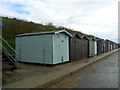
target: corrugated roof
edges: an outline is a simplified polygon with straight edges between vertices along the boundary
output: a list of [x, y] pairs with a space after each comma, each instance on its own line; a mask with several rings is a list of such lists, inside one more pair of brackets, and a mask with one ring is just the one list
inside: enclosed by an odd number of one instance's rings
[[73, 36], [68, 32], [65, 30], [59, 30], [57, 31], [52, 31], [42, 32], [32, 33], [28, 33], [16, 35], [16, 37], [27, 36], [39, 35], [46, 34], [57, 34], [63, 32], [70, 36], [71, 37]]

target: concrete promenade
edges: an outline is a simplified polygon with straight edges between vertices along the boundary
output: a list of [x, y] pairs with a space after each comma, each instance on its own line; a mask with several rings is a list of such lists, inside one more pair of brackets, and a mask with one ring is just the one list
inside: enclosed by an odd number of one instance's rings
[[84, 68], [95, 62], [96, 62], [109, 55], [117, 51], [118, 51], [118, 49], [105, 53], [103, 53], [99, 55], [97, 55], [94, 57], [88, 58], [80, 61], [70, 62], [66, 63], [53, 66], [44, 66], [36, 64], [27, 64], [21, 63], [20, 62], [19, 67], [21, 67], [21, 69], [19, 69], [12, 71], [7, 71], [3, 73], [3, 77], [5, 78], [3, 83], [3, 85], [4, 83], [3, 88], [43, 88], [47, 87], [52, 84], [71, 74], [71, 73], [75, 73], [79, 70]]

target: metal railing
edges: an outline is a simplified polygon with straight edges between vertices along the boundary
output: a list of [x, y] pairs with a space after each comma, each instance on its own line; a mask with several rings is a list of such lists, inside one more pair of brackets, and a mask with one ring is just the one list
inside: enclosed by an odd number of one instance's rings
[[5, 47], [0, 44], [0, 45], [4, 51], [5, 51], [7, 55], [6, 55], [12, 63], [16, 63], [17, 65], [17, 62], [13, 57], [5, 48]]
[[4, 40], [6, 39], [3, 39], [0, 35], [0, 37], [2, 40], [3, 41], [4, 41], [7, 46], [15, 53], [17, 52]]
[[[14, 65], [18, 63], [17, 62], [10, 52], [2, 45], [2, 42], [1, 42], [0, 45], [1, 46], [3, 50], [1, 51], [4, 51], [7, 57], [10, 61], [10, 62], [14, 64]], [[8, 44], [10, 43], [6, 43], [8, 42], [3, 38], [0, 36], [0, 38], [1, 40], [2, 41], [8, 46], [6, 47], [9, 47], [16, 55], [16, 51]]]

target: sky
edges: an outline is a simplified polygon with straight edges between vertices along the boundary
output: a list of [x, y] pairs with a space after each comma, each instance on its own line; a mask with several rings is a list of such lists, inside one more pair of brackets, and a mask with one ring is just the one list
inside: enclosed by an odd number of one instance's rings
[[99, 37], [104, 39], [108, 39], [113, 41], [118, 42], [118, 1], [120, 0], [0, 0], [0, 16], [7, 16], [14, 17], [27, 20], [29, 21], [33, 21], [33, 22], [45, 24], [51, 22], [55, 25], [58, 26], [63, 26], [77, 31], [81, 31], [81, 32]]

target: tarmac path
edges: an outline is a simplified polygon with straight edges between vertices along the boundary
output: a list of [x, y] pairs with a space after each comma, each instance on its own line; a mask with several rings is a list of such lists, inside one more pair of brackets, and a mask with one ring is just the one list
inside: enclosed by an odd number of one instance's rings
[[89, 66], [78, 72], [68, 76], [69, 77], [66, 77], [60, 81], [55, 83], [48, 87], [49, 88], [118, 88], [118, 53], [120, 53], [120, 50], [114, 53], [109, 56], [108, 56], [93, 64], [92, 64]]

